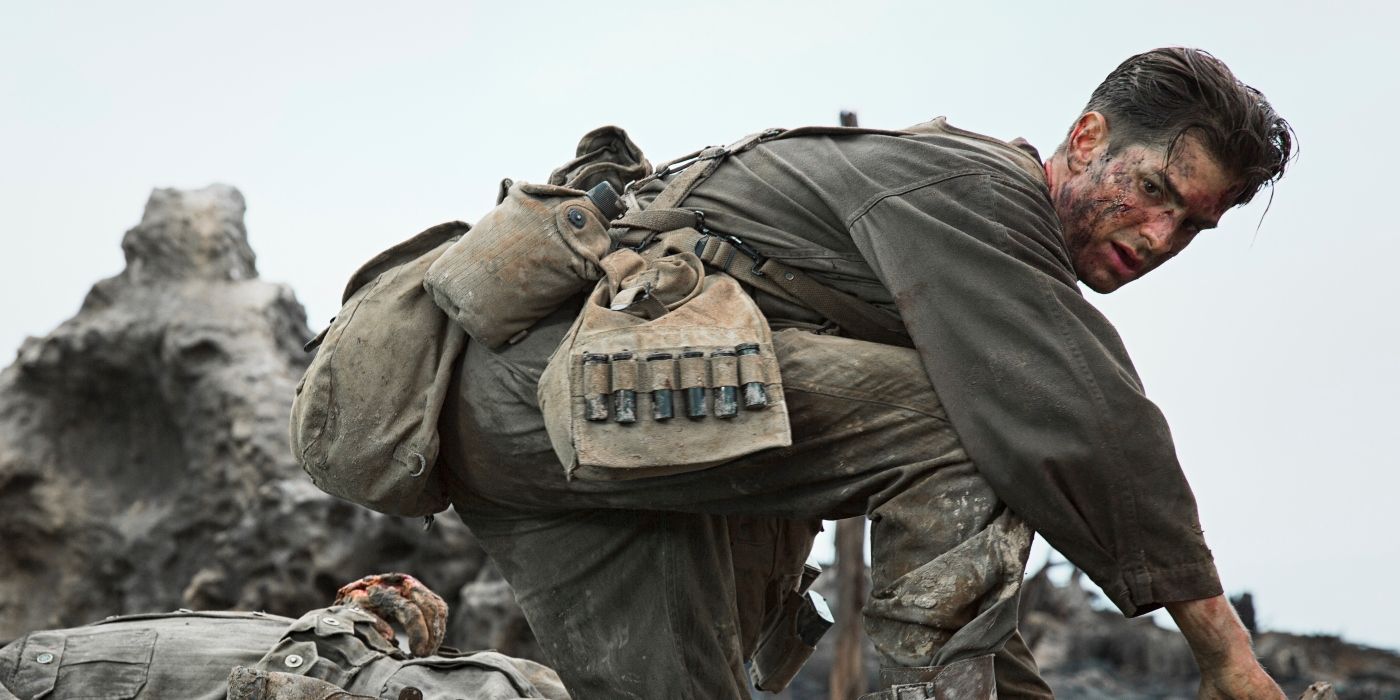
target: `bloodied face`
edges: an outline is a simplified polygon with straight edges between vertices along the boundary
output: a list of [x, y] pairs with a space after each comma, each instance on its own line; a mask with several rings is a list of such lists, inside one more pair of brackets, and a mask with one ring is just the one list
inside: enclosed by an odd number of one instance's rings
[[1067, 144], [1065, 167], [1052, 192], [1075, 269], [1081, 281], [1099, 293], [1108, 293], [1148, 273], [1183, 250], [1200, 231], [1213, 228], [1239, 195], [1239, 180], [1225, 172], [1194, 136], [1184, 135], [1172, 149], [1138, 144], [1109, 148], [1106, 127], [1081, 135], [1082, 119]]

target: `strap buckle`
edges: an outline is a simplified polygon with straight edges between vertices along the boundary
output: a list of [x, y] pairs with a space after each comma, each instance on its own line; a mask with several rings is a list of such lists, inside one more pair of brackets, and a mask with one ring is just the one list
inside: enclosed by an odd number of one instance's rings
[[630, 246], [621, 246], [623, 247], [627, 247], [638, 253], [640, 253], [654, 243], [660, 235], [660, 232], [653, 230], [647, 233], [636, 245]]
[[648, 175], [628, 183], [624, 188], [624, 194], [636, 192], [643, 186], [653, 181], [665, 178], [670, 175], [684, 170], [702, 161], [725, 157], [731, 153], [727, 148], [719, 146], [707, 146], [707, 147], [663, 164], [657, 169]]
[[[728, 244], [753, 261], [751, 272], [754, 276], [761, 277], [765, 275], [760, 268], [768, 261], [768, 257], [762, 254], [739, 237], [731, 234], [715, 232], [706, 227], [704, 211], [693, 210], [697, 218], [696, 226], [701, 234], [701, 238], [697, 242], [694, 249], [695, 254], [703, 259], [703, 254], [706, 247], [707, 238], [716, 238]], [[728, 264], [723, 267], [727, 272]]]

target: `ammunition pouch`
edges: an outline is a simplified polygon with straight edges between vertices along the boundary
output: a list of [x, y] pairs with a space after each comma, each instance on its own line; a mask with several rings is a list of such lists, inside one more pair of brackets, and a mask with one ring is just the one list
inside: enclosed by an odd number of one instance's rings
[[768, 324], [749, 295], [727, 274], [707, 271], [694, 253], [677, 253], [649, 261], [631, 250], [619, 250], [601, 262], [607, 273], [589, 296], [572, 328], [551, 358], [541, 378], [538, 397], [550, 439], [569, 477], [596, 480], [630, 479], [698, 470], [761, 450], [791, 445], [790, 427]]

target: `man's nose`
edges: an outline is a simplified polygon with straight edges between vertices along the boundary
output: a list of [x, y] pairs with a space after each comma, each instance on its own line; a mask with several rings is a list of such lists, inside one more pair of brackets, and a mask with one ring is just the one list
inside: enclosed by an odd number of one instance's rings
[[1140, 231], [1148, 243], [1149, 249], [1155, 254], [1162, 254], [1171, 252], [1176, 233], [1180, 228], [1178, 217], [1168, 214], [1163, 214], [1145, 223]]

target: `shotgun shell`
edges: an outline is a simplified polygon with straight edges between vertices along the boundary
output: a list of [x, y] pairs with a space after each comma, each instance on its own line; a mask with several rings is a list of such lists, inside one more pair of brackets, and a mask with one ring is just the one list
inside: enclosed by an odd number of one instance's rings
[[[673, 389], [663, 386], [651, 391], [654, 420], [661, 421], [668, 420], [674, 417], [674, 398]], [[671, 366], [672, 354], [663, 352], [649, 354], [646, 359], [652, 369], [653, 375], [657, 372], [671, 372]], [[653, 386], [662, 383], [653, 379]]]
[[[634, 423], [636, 419], [636, 393], [635, 388], [618, 388], [612, 392], [614, 421], [618, 423]], [[614, 373], [618, 371], [619, 363], [630, 360], [634, 357], [632, 352], [619, 352], [612, 355], [611, 359], [613, 363]], [[631, 373], [635, 377], [635, 367]]]
[[[707, 415], [705, 386], [692, 386], [685, 388], [687, 408], [687, 416], [694, 419], [703, 418]], [[681, 353], [681, 359], [704, 358], [704, 352], [697, 350], [688, 350]]]
[[[765, 384], [761, 381], [744, 381], [743, 388], [744, 409], [762, 409], [768, 405], [768, 399]], [[756, 356], [760, 353], [758, 344], [746, 343], [736, 347], [737, 355], [741, 357], [748, 356]], [[749, 380], [749, 376], [742, 379]], [[741, 359], [741, 371], [743, 366]]]
[[606, 421], [608, 417], [608, 395], [609, 377], [608, 356], [604, 354], [588, 353], [583, 357], [585, 381], [585, 418], [589, 421]]
[[[714, 388], [715, 404], [715, 416], [719, 418], [732, 418], [738, 415], [738, 400], [737, 367], [731, 366], [731, 370], [734, 375], [734, 384], [725, 383]], [[710, 356], [713, 365], [718, 358], [736, 358], [735, 350], [720, 349], [712, 352]]]

